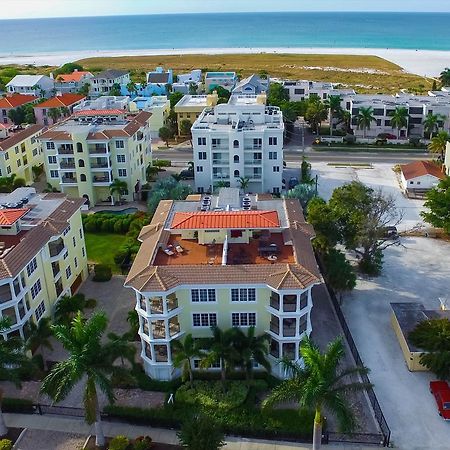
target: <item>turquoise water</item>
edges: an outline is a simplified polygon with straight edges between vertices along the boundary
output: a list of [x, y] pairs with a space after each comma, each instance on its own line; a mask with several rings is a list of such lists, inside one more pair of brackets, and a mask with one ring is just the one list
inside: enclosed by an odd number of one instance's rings
[[330, 47], [450, 50], [450, 13], [327, 13], [291, 13], [188, 14], [45, 19], [13, 20], [0, 20], [2, 35], [0, 54], [15, 54], [28, 55], [41, 52], [81, 51], [86, 50], [122, 50], [190, 48], [243, 47]]
[[119, 215], [135, 214], [138, 210], [137, 208], [127, 208], [127, 209], [115, 211], [107, 210], [102, 210], [95, 212], [98, 214], [102, 214]]

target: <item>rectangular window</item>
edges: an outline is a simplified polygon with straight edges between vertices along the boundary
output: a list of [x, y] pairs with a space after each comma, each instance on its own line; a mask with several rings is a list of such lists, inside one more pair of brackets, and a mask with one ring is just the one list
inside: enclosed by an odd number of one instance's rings
[[85, 248], [83, 246], [82, 249], [82, 255], [84, 259], [86, 256]]
[[63, 236], [65, 236], [69, 233], [71, 228], [70, 229], [70, 224], [63, 232]]
[[76, 239], [74, 235], [72, 239], [73, 245], [75, 248], [76, 246]]
[[19, 148], [17, 145], [15, 148], [15, 153], [18, 154], [19, 152]]
[[302, 316], [299, 321], [299, 334], [301, 334], [307, 331], [307, 314], [306, 314]]
[[209, 327], [216, 326], [217, 324], [217, 314], [215, 313], [195, 313], [193, 314], [192, 315], [193, 323], [193, 327]]
[[198, 137], [198, 141], [197, 139], [198, 145], [206, 145], [206, 137]]
[[49, 165], [50, 164], [55, 164], [57, 163], [57, 159], [56, 156], [48, 156]]
[[117, 155], [117, 162], [120, 163], [124, 163], [126, 162], [126, 158], [124, 154], [121, 154]]
[[82, 228], [79, 229], [79, 234], [81, 240], [83, 237], [83, 235]]
[[9, 153], [7, 152], [5, 152], [5, 160], [9, 160]]
[[11, 167], [9, 166], [7, 166], [7, 174], [11, 174]]
[[273, 172], [280, 172], [280, 167], [278, 166], [273, 166]]
[[75, 268], [78, 268], [78, 261], [76, 257], [74, 257], [74, 262]]
[[123, 149], [124, 147], [124, 141], [122, 140], [119, 140], [115, 141], [115, 147], [118, 149]]
[[205, 160], [207, 159], [207, 155], [206, 152], [198, 152], [198, 159], [201, 160]]
[[256, 289], [254, 288], [235, 288], [231, 289], [231, 300], [234, 302], [252, 302], [256, 301]]
[[276, 160], [277, 158], [277, 152], [269, 152], [269, 160]]
[[277, 145], [277, 137], [269, 137], [269, 145]]
[[300, 296], [300, 310], [301, 310], [307, 307], [308, 303], [308, 292], [303, 292]]
[[45, 312], [45, 304], [43, 300], [37, 307], [35, 311], [35, 317], [37, 322], [38, 322]]
[[126, 177], [127, 175], [127, 170], [125, 169], [118, 169], [118, 176], [121, 177]]
[[235, 327], [245, 327], [256, 326], [256, 313], [232, 313], [232, 326]]
[[199, 172], [203, 172], [203, 166], [196, 166], [196, 171]]
[[216, 294], [215, 289], [195, 289], [191, 290], [191, 298], [192, 302], [215, 302], [216, 300]]
[[26, 267], [28, 277], [30, 277], [33, 272], [37, 269], [37, 262], [36, 258], [33, 258], [33, 259]]
[[65, 274], [66, 272], [66, 278], [68, 279], [70, 278], [72, 273], [71, 271], [71, 267], [69, 265], [66, 269]]
[[57, 178], [59, 177], [59, 173], [58, 170], [50, 170], [50, 177], [53, 178]]
[[17, 167], [20, 167], [22, 164], [22, 162], [19, 158], [17, 161]]
[[42, 289], [41, 283], [40, 279], [38, 279], [31, 288], [30, 292], [31, 292], [32, 299], [34, 300], [38, 294], [39, 294]]
[[53, 142], [47, 142], [46, 145], [47, 150], [54, 150], [55, 148], [55, 143]]

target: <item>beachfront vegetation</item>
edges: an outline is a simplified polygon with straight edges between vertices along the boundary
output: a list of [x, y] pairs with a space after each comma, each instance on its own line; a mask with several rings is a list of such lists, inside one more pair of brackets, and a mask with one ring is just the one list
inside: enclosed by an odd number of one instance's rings
[[427, 210], [420, 212], [425, 221], [436, 227], [441, 228], [448, 234], [450, 234], [450, 177], [446, 177], [445, 179], [440, 181], [437, 187], [430, 190], [426, 195], [426, 200], [424, 205]]

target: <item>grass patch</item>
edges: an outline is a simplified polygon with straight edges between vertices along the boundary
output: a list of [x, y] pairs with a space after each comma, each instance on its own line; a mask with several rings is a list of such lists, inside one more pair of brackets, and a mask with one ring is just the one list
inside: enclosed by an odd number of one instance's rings
[[88, 261], [94, 263], [107, 265], [112, 268], [113, 273], [120, 273], [120, 268], [116, 266], [114, 259], [114, 255], [119, 247], [124, 243], [127, 238], [125, 235], [108, 233], [95, 233], [85, 232], [85, 238]]
[[384, 147], [372, 146], [356, 147], [347, 145], [337, 146], [331, 145], [333, 146], [313, 146], [313, 152], [328, 152], [332, 151], [336, 152], [355, 153], [361, 152], [376, 153], [385, 153], [383, 152], [392, 153], [427, 153], [427, 148], [416, 148], [394, 147]]
[[[172, 68], [176, 74], [198, 68], [213, 71], [236, 71], [241, 77], [245, 77], [253, 73], [266, 72], [272, 77], [279, 77], [295, 79], [305, 79], [332, 82], [355, 88], [359, 92], [397, 92], [401, 89], [406, 89], [418, 93], [425, 93], [432, 88], [432, 79], [425, 78], [417, 75], [406, 73], [397, 65], [379, 57], [367, 55], [330, 55], [276, 54], [258, 53], [260, 54], [191, 55], [128, 56], [124, 57], [103, 57], [83, 59], [76, 62], [87, 68], [110, 68], [130, 70], [134, 79], [139, 80], [147, 70], [154, 70], [154, 66], [163, 66]], [[375, 70], [377, 73], [364, 73], [363, 69]], [[345, 72], [341, 69], [350, 69], [350, 72]]]
[[355, 167], [372, 169], [374, 167], [370, 164], [362, 163], [352, 163], [348, 162], [350, 163], [330, 163], [326, 164], [329, 166], [338, 167]]

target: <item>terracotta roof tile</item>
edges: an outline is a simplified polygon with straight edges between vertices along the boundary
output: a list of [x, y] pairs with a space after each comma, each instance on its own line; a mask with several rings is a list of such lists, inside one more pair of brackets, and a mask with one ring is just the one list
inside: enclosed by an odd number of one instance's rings
[[170, 229], [219, 229], [223, 228], [232, 229], [265, 228], [278, 228], [280, 224], [277, 211], [211, 211], [209, 212], [179, 212], [175, 213], [171, 225]]
[[51, 98], [43, 102], [34, 106], [35, 109], [48, 108], [53, 108], [68, 107], [74, 104], [79, 102], [85, 98], [87, 98], [84, 95], [68, 93], [62, 95]]
[[59, 82], [64, 83], [75, 82], [79, 82], [84, 76], [88, 75], [92, 75], [90, 72], [86, 71], [74, 71], [73, 73], [69, 74], [61, 74], [57, 76], [56, 81]]
[[74, 112], [74, 116], [93, 116], [112, 115], [122, 115], [127, 113], [127, 111], [119, 109], [95, 109], [91, 110], [82, 110]]
[[26, 214], [29, 210], [28, 208], [21, 208], [17, 209], [6, 209], [0, 210], [0, 226], [5, 226], [12, 225], [18, 220]]
[[431, 162], [427, 161], [416, 161], [411, 163], [400, 166], [404, 176], [406, 180], [408, 180], [426, 175], [431, 175], [437, 178], [441, 179], [445, 179], [445, 173], [435, 164]]
[[22, 105], [36, 101], [39, 98], [33, 95], [13, 94], [15, 95], [8, 96], [1, 98], [0, 99], [0, 108], [5, 108], [5, 109], [18, 107]]
[[5, 151], [37, 133], [45, 128], [40, 125], [34, 124], [29, 126], [21, 131], [16, 132], [4, 140], [0, 140], [0, 150]]

